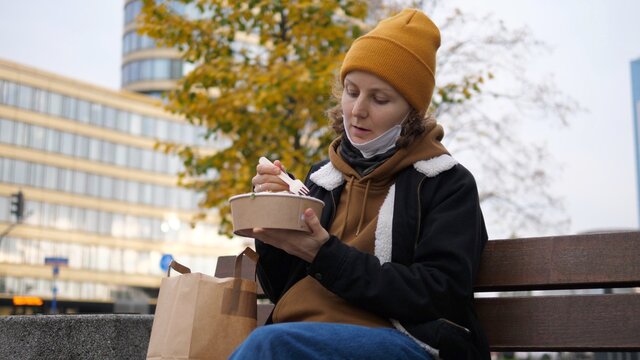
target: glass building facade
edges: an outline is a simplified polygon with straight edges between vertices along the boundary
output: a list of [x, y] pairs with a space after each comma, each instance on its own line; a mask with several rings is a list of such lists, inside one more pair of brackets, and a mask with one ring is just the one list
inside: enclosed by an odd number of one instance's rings
[[[637, 199], [639, 218], [640, 216], [640, 58], [631, 62], [632, 93], [633, 116], [635, 148], [636, 169], [637, 173], [636, 174], [638, 199]], [[640, 227], [640, 217], [638, 220], [638, 224]]]
[[[121, 80], [122, 88], [152, 96], [158, 97], [175, 86], [175, 82], [185, 74], [185, 64], [181, 59], [180, 52], [176, 49], [158, 47], [153, 39], [137, 33], [138, 25], [135, 20], [142, 8], [142, 0], [125, 0], [124, 11], [124, 32], [122, 44], [122, 63]], [[168, 1], [167, 4], [176, 12], [183, 14], [187, 11], [184, 4]]]
[[[143, 298], [152, 303], [163, 275], [160, 264], [163, 256], [169, 255], [196, 271], [212, 274], [218, 256], [238, 253], [248, 244], [246, 239], [229, 239], [218, 234], [213, 215], [193, 228], [189, 221], [197, 211], [198, 196], [192, 191], [177, 186], [177, 174], [182, 166], [176, 156], [154, 149], [158, 141], [193, 144], [207, 151], [216, 151], [198, 136], [205, 131], [163, 111], [158, 100], [126, 91], [112, 91], [6, 61], [0, 60], [0, 234], [10, 230], [0, 241], [0, 300], [21, 294], [51, 299], [53, 283], [52, 267], [44, 264], [45, 257], [62, 257], [68, 259], [68, 266], [60, 270], [56, 284], [59, 298], [72, 303], [112, 303], [124, 294], [129, 298]], [[25, 198], [25, 219], [11, 229], [17, 220], [11, 213], [11, 195], [21, 190]], [[0, 314], [9, 311], [0, 305]]]

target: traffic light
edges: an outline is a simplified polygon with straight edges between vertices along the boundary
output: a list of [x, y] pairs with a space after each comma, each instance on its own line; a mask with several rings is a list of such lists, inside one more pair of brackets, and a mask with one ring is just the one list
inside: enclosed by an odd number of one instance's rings
[[19, 222], [23, 219], [24, 213], [24, 196], [21, 190], [20, 192], [14, 193], [12, 194], [11, 207], [11, 214], [16, 216], [16, 220]]

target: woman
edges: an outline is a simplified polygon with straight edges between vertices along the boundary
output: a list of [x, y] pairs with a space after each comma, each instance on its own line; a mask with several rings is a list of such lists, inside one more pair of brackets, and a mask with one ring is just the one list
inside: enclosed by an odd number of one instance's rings
[[[265, 292], [276, 305], [267, 326], [260, 327], [237, 349], [232, 358], [325, 359], [342, 358], [393, 359], [489, 359], [487, 344], [473, 311], [473, 283], [487, 236], [474, 179], [468, 171], [454, 160], [440, 142], [443, 136], [443, 129], [426, 115], [434, 87], [435, 54], [440, 44], [439, 30], [428, 17], [418, 10], [409, 9], [383, 21], [372, 31], [356, 40], [346, 55], [340, 73], [342, 90], [339, 105], [328, 112], [338, 136], [329, 147], [329, 160], [313, 165], [305, 182], [311, 195], [326, 203], [321, 215], [307, 209], [303, 215], [311, 233], [271, 229], [254, 229], [259, 259], [258, 275]], [[275, 166], [259, 165], [253, 181], [254, 191], [282, 191], [288, 188], [277, 176], [282, 166], [277, 160]]]

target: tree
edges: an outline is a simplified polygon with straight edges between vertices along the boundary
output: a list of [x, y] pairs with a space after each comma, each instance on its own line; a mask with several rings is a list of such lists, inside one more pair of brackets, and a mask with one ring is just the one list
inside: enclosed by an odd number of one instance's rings
[[[352, 41], [380, 19], [406, 6], [423, 7], [432, 16], [442, 8], [434, 1], [260, 1], [232, 2], [212, 0], [180, 0], [198, 8], [199, 15], [195, 17], [182, 16], [171, 9], [171, 3], [144, 0], [141, 32], [157, 39], [160, 45], [177, 47], [184, 52], [184, 59], [196, 67], [179, 82], [179, 88], [169, 93], [167, 106], [170, 111], [182, 114], [190, 123], [207, 126], [207, 139], [227, 142], [217, 153], [202, 153], [189, 146], [162, 144], [164, 150], [179, 154], [186, 168], [179, 176], [182, 185], [206, 193], [201, 207], [220, 209], [221, 232], [230, 232], [229, 211], [225, 201], [232, 195], [248, 192], [259, 155], [282, 160], [297, 177], [302, 177], [310, 164], [326, 156], [326, 147], [334, 135], [328, 128], [324, 112], [332, 103], [331, 91], [341, 59]], [[478, 18], [454, 9], [450, 14], [437, 22], [446, 40], [439, 52], [437, 86], [431, 109], [446, 129], [445, 143], [454, 155], [469, 160], [466, 164], [480, 164], [472, 169], [478, 179], [482, 205], [489, 219], [490, 233], [503, 236], [557, 229], [566, 223], [559, 200], [549, 193], [549, 157], [544, 147], [522, 141], [515, 132], [520, 121], [535, 119], [539, 112], [545, 112], [559, 124], [566, 124], [568, 115], [577, 107], [549, 81], [532, 80], [523, 75], [522, 58], [532, 53], [545, 51], [545, 46], [534, 39], [526, 29], [510, 29], [490, 16]], [[486, 110], [497, 103], [503, 109], [514, 110], [488, 114]], [[497, 91], [506, 83], [516, 86], [514, 91]], [[254, 42], [242, 42], [250, 34]]]
[[[258, 1], [184, 0], [172, 2], [143, 0], [141, 32], [155, 38], [160, 46], [177, 47], [184, 52], [184, 59], [196, 67], [179, 82], [179, 88], [169, 93], [167, 106], [170, 111], [183, 115], [189, 123], [207, 126], [206, 138], [227, 143], [214, 153], [202, 153], [190, 146], [163, 144], [164, 151], [178, 153], [186, 168], [179, 176], [181, 185], [204, 192], [207, 198], [199, 205], [206, 208], [220, 208], [221, 232], [230, 232], [229, 209], [225, 204], [230, 196], [251, 191], [251, 181], [259, 156], [281, 160], [296, 177], [304, 177], [309, 164], [322, 158], [332, 135], [327, 126], [326, 108], [333, 100], [331, 94], [336, 72], [351, 40], [362, 34], [362, 20], [366, 15], [366, 2], [349, 0], [325, 1]], [[175, 11], [175, 6], [180, 3], [196, 8], [198, 15], [194, 17], [184, 16]]]
[[568, 125], [570, 115], [582, 109], [579, 105], [556, 87], [551, 77], [542, 77], [526, 70], [527, 59], [544, 55], [550, 50], [545, 44], [535, 39], [527, 28], [511, 29], [491, 15], [475, 16], [454, 8], [438, 22], [443, 35], [447, 40], [439, 51], [437, 90], [432, 104], [436, 118], [446, 127], [445, 145], [472, 170], [478, 180], [481, 201], [490, 232], [496, 237], [539, 235], [563, 232], [569, 223], [561, 198], [551, 192], [550, 188], [554, 175], [560, 171], [543, 142], [536, 142], [521, 133], [521, 126], [526, 122], [546, 121], [550, 130]]

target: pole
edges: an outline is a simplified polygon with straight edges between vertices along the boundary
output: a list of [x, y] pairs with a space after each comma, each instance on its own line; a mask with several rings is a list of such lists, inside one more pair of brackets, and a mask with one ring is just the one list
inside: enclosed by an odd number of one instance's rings
[[53, 314], [57, 314], [57, 297], [56, 299], [57, 291], [56, 280], [59, 272], [59, 268], [57, 264], [53, 264], [53, 270], [52, 299], [50, 313]]

